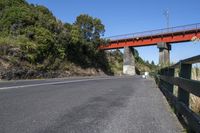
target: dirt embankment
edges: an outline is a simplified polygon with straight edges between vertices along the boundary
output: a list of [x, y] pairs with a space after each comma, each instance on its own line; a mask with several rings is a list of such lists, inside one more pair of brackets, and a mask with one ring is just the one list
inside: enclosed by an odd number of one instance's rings
[[37, 70], [35, 66], [30, 64], [26, 62], [20, 62], [13, 64], [14, 63], [10, 61], [10, 59], [1, 57], [0, 60], [0, 80], [8, 80], [26, 79], [32, 79], [51, 78], [58, 78], [74, 76], [94, 76], [105, 75], [105, 74], [102, 70], [93, 68], [86, 68], [84, 69], [71, 63], [72, 64], [66, 64], [64, 65], [68, 65], [61, 69], [55, 70], [51, 70], [47, 71], [43, 70]]

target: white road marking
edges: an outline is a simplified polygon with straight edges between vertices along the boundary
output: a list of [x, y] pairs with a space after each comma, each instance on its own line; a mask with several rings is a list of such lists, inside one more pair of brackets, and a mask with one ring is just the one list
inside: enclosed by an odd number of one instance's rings
[[25, 85], [15, 86], [5, 87], [1, 87], [0, 90], [12, 89], [16, 88], [14, 89], [18, 88], [33, 87], [40, 86], [51, 85], [64, 84], [71, 83], [82, 82], [99, 80], [114, 79], [118, 79], [122, 77], [116, 77], [114, 78], [105, 78], [91, 79], [86, 79], [78, 80], [66, 81], [58, 82], [44, 83], [35, 84]]

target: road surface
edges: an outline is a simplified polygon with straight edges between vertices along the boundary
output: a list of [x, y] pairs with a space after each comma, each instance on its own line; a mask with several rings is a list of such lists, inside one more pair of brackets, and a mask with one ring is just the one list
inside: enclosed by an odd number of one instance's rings
[[131, 77], [126, 76], [124, 77], [107, 77], [64, 79], [39, 80], [0, 82], [0, 133], [181, 133], [183, 130], [180, 124], [167, 103], [163, 95], [156, 86], [153, 80], [147, 79], [143, 79], [138, 76]]

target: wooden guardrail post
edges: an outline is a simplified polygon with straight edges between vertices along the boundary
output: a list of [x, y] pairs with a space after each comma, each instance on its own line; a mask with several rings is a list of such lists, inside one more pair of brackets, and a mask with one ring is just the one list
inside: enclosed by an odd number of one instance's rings
[[[191, 79], [191, 75], [192, 65], [190, 64], [181, 64], [180, 66], [180, 70], [179, 77], [181, 77], [187, 79]], [[189, 92], [188, 92], [180, 87], [178, 89], [178, 100], [182, 102], [187, 106], [189, 106]]]
[[[161, 69], [161, 70], [160, 74], [163, 75], [170, 77], [174, 77], [175, 71], [175, 69], [173, 68], [164, 68], [166, 69]], [[173, 92], [174, 84], [167, 83], [166, 81], [162, 81], [161, 79], [161, 85], [168, 89], [168, 91], [172, 93], [173, 95]]]
[[[168, 68], [167, 71], [166, 76], [173, 77], [174, 77], [175, 73], [175, 69], [173, 68]], [[173, 94], [174, 85], [169, 83], [167, 85], [168, 90]]]
[[[161, 86], [164, 86], [165, 82], [162, 80], [160, 80], [159, 84], [159, 88], [161, 88]], [[164, 75], [165, 74], [164, 69], [161, 69], [159, 72], [160, 75]]]

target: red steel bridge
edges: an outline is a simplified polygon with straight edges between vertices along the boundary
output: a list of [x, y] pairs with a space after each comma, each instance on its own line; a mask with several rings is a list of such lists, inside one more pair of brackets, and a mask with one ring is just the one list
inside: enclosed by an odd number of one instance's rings
[[149, 31], [135, 33], [123, 35], [113, 36], [114, 37], [104, 38], [108, 40], [108, 43], [100, 45], [99, 49], [106, 50], [124, 48], [124, 58], [123, 73], [125, 74], [134, 75], [135, 73], [135, 63], [133, 53], [134, 52], [133, 48], [136, 47], [146, 46], [155, 45], [159, 48], [159, 64], [162, 65], [170, 64], [170, 56], [171, 44], [174, 43], [186, 42], [194, 40], [200, 38], [200, 23], [188, 25], [181, 26], [168, 28]]
[[125, 48], [123, 47], [130, 46], [135, 47], [144, 46], [157, 45], [157, 43], [162, 42], [169, 43], [173, 43], [186, 42], [190, 41], [194, 38], [200, 38], [200, 23], [196, 23], [198, 24], [195, 24], [180, 26], [162, 29], [155, 30], [142, 32], [135, 33], [122, 35], [114, 36], [106, 38], [105, 39], [109, 40], [109, 43], [104, 45], [101, 45], [100, 48], [101, 49], [107, 50], [112, 49]]

